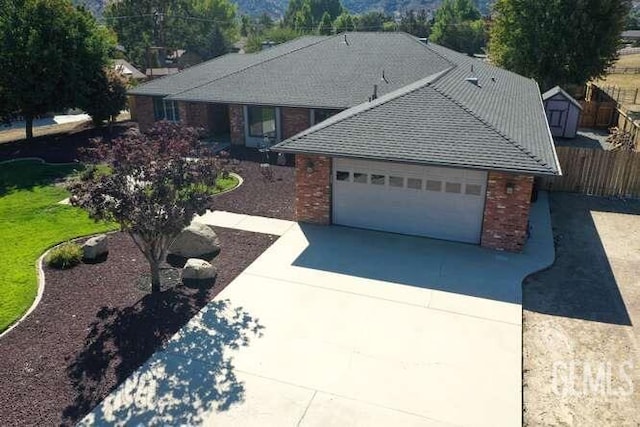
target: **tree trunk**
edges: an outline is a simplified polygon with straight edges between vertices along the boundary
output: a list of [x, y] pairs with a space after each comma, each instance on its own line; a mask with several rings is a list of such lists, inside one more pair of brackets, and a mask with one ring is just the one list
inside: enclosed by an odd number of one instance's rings
[[151, 276], [151, 291], [152, 293], [156, 293], [160, 292], [161, 288], [160, 289], [161, 284], [160, 273], [160, 263], [150, 262]]
[[31, 114], [26, 114], [24, 115], [25, 119], [25, 125], [26, 139], [29, 140], [33, 139], [33, 115]]

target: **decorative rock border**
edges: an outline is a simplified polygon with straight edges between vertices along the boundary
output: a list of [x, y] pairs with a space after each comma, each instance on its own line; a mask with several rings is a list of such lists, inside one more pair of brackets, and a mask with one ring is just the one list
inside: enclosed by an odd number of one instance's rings
[[[44, 259], [50, 251], [65, 243], [65, 241], [48, 248], [36, 261], [35, 265], [37, 272], [38, 287], [36, 297], [29, 308], [24, 312], [20, 318], [0, 333], [0, 339], [9, 333], [15, 328], [25, 321], [28, 316], [36, 309], [43, 297], [45, 286], [45, 275], [43, 265]], [[65, 163], [47, 163], [44, 159], [36, 157], [26, 157], [22, 158], [0, 161], [0, 164], [11, 163], [22, 161], [38, 161], [43, 164], [62, 165], [68, 165], [79, 164], [79, 162]], [[242, 177], [234, 172], [229, 174], [238, 179], [238, 185], [232, 188], [215, 195], [225, 194], [238, 188], [242, 185], [244, 181]], [[111, 234], [118, 231], [103, 233], [93, 233], [88, 235], [80, 236], [69, 240], [74, 242], [78, 240], [101, 234]], [[63, 203], [63, 201], [57, 203]]]
[[236, 173], [230, 172], [229, 175], [235, 177], [238, 181], [238, 185], [235, 186], [231, 188], [216, 194], [213, 196], [217, 196], [228, 193], [237, 189], [242, 185], [244, 181], [242, 177]]
[[73, 238], [56, 244], [48, 248], [36, 261], [35, 265], [37, 272], [38, 287], [36, 297], [29, 308], [23, 313], [21, 317], [12, 324], [6, 329], [0, 333], [0, 339], [6, 335], [20, 324], [24, 322], [29, 315], [35, 310], [43, 297], [45, 286], [45, 275], [43, 266], [44, 260], [49, 253], [56, 248], [68, 242], [75, 242], [79, 240], [84, 239], [101, 234], [112, 234], [118, 231], [110, 231], [112, 232], [100, 233], [94, 233]]

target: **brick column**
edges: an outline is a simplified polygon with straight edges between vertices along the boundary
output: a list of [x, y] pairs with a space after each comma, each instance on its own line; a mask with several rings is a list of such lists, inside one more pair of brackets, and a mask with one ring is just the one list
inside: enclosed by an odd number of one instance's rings
[[295, 185], [296, 189], [295, 212], [296, 221], [327, 225], [331, 223], [331, 158], [323, 156], [295, 155]]
[[178, 113], [180, 123], [184, 124], [185, 125], [192, 125], [189, 121], [189, 111], [187, 102], [182, 101], [178, 101], [177, 103]]
[[130, 96], [130, 103], [131, 117], [133, 121], [137, 121], [140, 129], [143, 132], [150, 128], [155, 123], [155, 116], [154, 111], [153, 98], [148, 96]]
[[503, 251], [520, 252], [526, 243], [531, 194], [533, 185], [533, 176], [519, 175], [496, 172], [490, 172], [488, 178], [481, 242], [481, 246]]
[[310, 127], [310, 110], [305, 108], [281, 107], [282, 139], [287, 139]]
[[244, 114], [244, 110], [242, 105], [230, 104], [229, 107], [230, 133], [231, 139], [231, 143], [237, 145], [245, 145]]

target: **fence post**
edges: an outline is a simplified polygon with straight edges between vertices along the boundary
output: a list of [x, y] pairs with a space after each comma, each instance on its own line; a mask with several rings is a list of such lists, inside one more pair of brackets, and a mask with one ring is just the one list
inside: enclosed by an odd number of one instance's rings
[[634, 98], [634, 102], [632, 103], [637, 104], [637, 100], [638, 94], [639, 89], [637, 88], [636, 87]]

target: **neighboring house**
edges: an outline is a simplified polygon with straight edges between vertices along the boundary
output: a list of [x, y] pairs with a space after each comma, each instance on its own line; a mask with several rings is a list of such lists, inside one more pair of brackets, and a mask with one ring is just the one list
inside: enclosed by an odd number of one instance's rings
[[125, 60], [121, 59], [114, 59], [114, 68], [118, 73], [124, 77], [129, 80], [134, 80], [141, 81], [147, 78], [146, 77], [145, 74], [140, 71], [131, 64]]
[[583, 108], [578, 101], [558, 86], [556, 86], [543, 94], [542, 96], [548, 123], [553, 136], [567, 138], [575, 138], [580, 122], [580, 115]]
[[146, 77], [151, 80], [157, 79], [163, 77], [180, 73], [180, 69], [177, 67], [162, 67], [158, 68], [146, 68]]
[[160, 119], [177, 120], [207, 129], [212, 135], [227, 136], [233, 144], [257, 147], [267, 138], [279, 144], [273, 148], [296, 156], [296, 218], [301, 221], [324, 224], [337, 224], [467, 242], [501, 250], [520, 251], [527, 240], [529, 210], [534, 176], [561, 174], [536, 82], [436, 45], [426, 44], [404, 33], [352, 33], [326, 37], [307, 36], [254, 54], [230, 54], [132, 89], [134, 115], [143, 129]]

